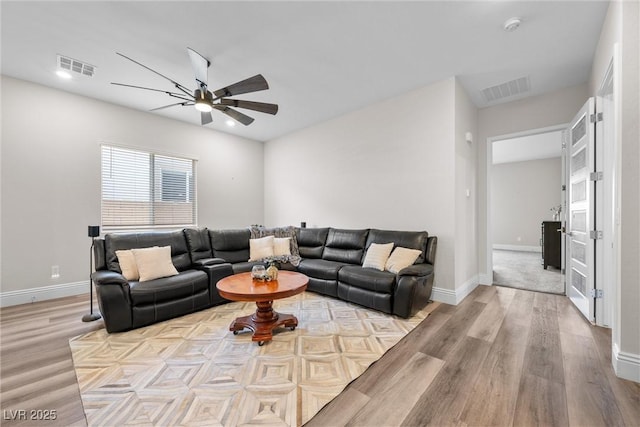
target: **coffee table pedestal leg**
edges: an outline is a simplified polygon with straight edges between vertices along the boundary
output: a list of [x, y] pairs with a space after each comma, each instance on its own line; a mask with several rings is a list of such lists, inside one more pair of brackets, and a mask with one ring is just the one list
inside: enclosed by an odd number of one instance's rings
[[234, 320], [230, 327], [230, 331], [236, 332], [246, 328], [253, 330], [252, 341], [258, 341], [259, 345], [263, 345], [265, 341], [270, 341], [273, 337], [273, 329], [280, 327], [290, 327], [293, 331], [298, 324], [298, 320], [295, 316], [287, 314], [283, 314], [275, 312], [272, 307], [273, 301], [262, 301], [256, 302], [257, 308], [254, 314], [247, 316], [240, 317]]

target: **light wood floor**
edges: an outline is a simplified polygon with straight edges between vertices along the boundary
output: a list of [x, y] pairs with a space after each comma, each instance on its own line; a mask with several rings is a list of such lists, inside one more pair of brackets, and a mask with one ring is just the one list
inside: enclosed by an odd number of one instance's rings
[[[513, 426], [638, 426], [640, 418], [640, 385], [616, 378], [610, 364], [610, 330], [592, 326], [583, 320], [566, 297], [500, 287], [480, 286], [458, 306], [442, 305], [429, 317], [322, 410], [309, 422], [309, 426], [359, 425], [364, 426], [484, 425]], [[102, 321], [84, 323], [79, 320], [88, 310], [86, 295], [0, 309], [0, 404], [2, 425], [86, 425], [68, 344], [68, 338], [102, 327]], [[58, 411], [55, 422], [9, 421], [11, 411], [41, 409]]]

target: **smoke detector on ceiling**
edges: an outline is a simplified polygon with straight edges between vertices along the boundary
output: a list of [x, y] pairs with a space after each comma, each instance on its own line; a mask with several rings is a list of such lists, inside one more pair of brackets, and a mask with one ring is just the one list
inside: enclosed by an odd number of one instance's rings
[[513, 17], [508, 19], [504, 22], [503, 27], [504, 31], [509, 32], [513, 32], [517, 30], [521, 24], [521, 19], [517, 17]]

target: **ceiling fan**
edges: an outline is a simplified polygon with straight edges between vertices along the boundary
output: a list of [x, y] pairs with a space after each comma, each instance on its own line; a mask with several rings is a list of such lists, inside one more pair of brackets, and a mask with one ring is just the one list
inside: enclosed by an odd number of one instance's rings
[[208, 88], [208, 68], [211, 62], [192, 49], [187, 48], [195, 76], [197, 87], [193, 92], [183, 85], [173, 80], [135, 60], [117, 52], [116, 53], [171, 82], [181, 93], [121, 83], [111, 82], [115, 85], [165, 93], [174, 98], [180, 99], [182, 101], [149, 110], [155, 111], [175, 106], [193, 106], [201, 113], [201, 124], [205, 125], [212, 122], [211, 110], [218, 110], [244, 125], [250, 125], [254, 119], [230, 107], [242, 108], [274, 115], [278, 112], [278, 105], [267, 103], [233, 99], [227, 99], [229, 97], [241, 94], [265, 90], [269, 88], [268, 83], [261, 74], [256, 75], [212, 92]]

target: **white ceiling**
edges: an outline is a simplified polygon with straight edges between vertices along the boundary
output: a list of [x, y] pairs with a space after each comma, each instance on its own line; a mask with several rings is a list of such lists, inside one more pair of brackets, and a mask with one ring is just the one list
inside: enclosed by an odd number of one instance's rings
[[493, 158], [493, 164], [507, 163], [561, 157], [562, 153], [562, 131], [549, 132], [520, 137], [502, 140], [493, 142], [492, 148]]
[[[186, 49], [190, 46], [210, 60], [209, 85], [214, 90], [261, 72], [270, 84], [270, 90], [235, 97], [241, 99], [277, 103], [281, 108], [276, 117], [241, 109], [257, 120], [249, 126], [226, 127], [226, 116], [214, 111], [212, 128], [258, 140], [268, 140], [452, 76], [457, 76], [477, 106], [486, 106], [479, 92], [484, 88], [529, 75], [532, 90], [527, 94], [510, 97], [508, 101], [586, 82], [608, 3], [599, 1], [373, 1], [276, 2], [266, 1], [173, 1], [42, 2], [1, 1], [2, 74], [145, 111], [176, 101], [165, 94], [113, 86], [110, 81], [171, 90], [171, 83], [115, 54], [120, 52], [195, 90], [195, 83]], [[78, 77], [64, 82], [55, 75], [57, 53], [97, 66], [94, 78]], [[199, 125], [199, 114], [191, 107], [178, 106], [153, 113]], [[512, 33], [503, 32], [502, 23], [513, 15], [522, 18], [521, 28]]]

